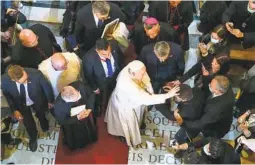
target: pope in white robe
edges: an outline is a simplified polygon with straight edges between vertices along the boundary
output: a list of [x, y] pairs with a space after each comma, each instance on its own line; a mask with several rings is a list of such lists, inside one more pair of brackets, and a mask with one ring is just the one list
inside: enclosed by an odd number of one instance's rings
[[105, 122], [107, 122], [108, 133], [112, 135], [125, 137], [128, 146], [133, 146], [137, 145], [141, 143], [140, 127], [145, 109], [147, 105], [160, 104], [165, 102], [165, 100], [176, 95], [179, 90], [179, 86], [174, 88], [165, 94], [153, 94], [153, 90], [145, 66], [142, 62], [136, 60], [131, 62], [120, 72], [118, 77], [116, 86], [110, 98], [106, 112], [105, 118]]

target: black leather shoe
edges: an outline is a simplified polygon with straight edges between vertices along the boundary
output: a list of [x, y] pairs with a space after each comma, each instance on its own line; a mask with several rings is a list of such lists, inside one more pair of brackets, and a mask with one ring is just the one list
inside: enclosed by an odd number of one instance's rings
[[19, 138], [17, 138], [13, 139], [10, 143], [10, 145], [18, 145], [23, 141]]
[[48, 125], [44, 127], [43, 126], [41, 127], [43, 132], [47, 132], [49, 129], [49, 125]]
[[125, 137], [119, 136], [120, 141], [124, 143], [126, 143], [126, 141]]
[[29, 147], [32, 152], [35, 152], [36, 151], [38, 146], [37, 141], [38, 140], [31, 140], [29, 143]]

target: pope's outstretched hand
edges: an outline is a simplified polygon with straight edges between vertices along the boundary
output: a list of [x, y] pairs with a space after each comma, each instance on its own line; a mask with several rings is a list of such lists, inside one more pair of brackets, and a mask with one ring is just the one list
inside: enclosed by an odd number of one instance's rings
[[168, 98], [170, 98], [174, 96], [179, 95], [178, 92], [180, 89], [180, 87], [178, 86], [176, 86], [170, 90], [169, 91], [167, 94]]

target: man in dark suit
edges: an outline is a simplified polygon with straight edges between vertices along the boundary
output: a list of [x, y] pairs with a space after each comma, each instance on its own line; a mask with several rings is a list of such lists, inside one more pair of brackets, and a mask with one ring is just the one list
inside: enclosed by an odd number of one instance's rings
[[15, 118], [19, 120], [23, 120], [23, 122], [30, 138], [29, 147], [32, 152], [35, 152], [37, 149], [37, 134], [38, 132], [36, 128], [36, 124], [34, 120], [32, 115], [31, 108], [35, 110], [37, 118], [39, 119], [41, 127], [44, 132], [49, 129], [49, 125], [45, 115], [46, 110], [53, 107], [53, 103], [54, 99], [53, 91], [49, 83], [40, 71], [30, 68], [23, 68], [17, 65], [13, 65], [8, 68], [8, 73], [3, 75], [1, 80], [2, 84], [2, 90], [4, 94], [11, 109], [14, 113]]
[[[109, 97], [116, 84], [116, 78], [123, 66], [123, 54], [119, 47], [118, 47], [117, 43], [111, 43], [105, 39], [98, 39], [96, 42], [95, 48], [93, 48], [87, 52], [84, 56], [82, 60], [83, 62], [83, 66], [84, 76], [87, 80], [92, 89], [96, 95], [97, 113], [103, 112], [106, 110]], [[98, 109], [99, 107], [101, 111]]]
[[158, 22], [158, 20], [152, 17], [145, 19], [143, 26], [139, 24], [135, 26], [135, 27], [131, 32], [130, 37], [135, 48], [135, 51], [138, 57], [140, 54], [140, 52], [144, 46], [150, 44], [150, 43], [154, 43], [160, 41], [171, 41], [179, 43], [178, 40], [178, 35], [174, 30], [172, 27], [167, 24], [162, 22]]
[[254, 46], [255, 44], [255, 1], [251, 0], [247, 1], [233, 1], [230, 5], [228, 9], [224, 12], [222, 17], [222, 21], [226, 26], [227, 30], [233, 35], [229, 36], [231, 41], [233, 42], [237, 42], [241, 43], [244, 48], [248, 48]]
[[[229, 130], [232, 123], [233, 117], [234, 96], [233, 93], [231, 86], [228, 79], [224, 76], [216, 76], [211, 82], [209, 85], [209, 88], [211, 92], [211, 95], [204, 97], [206, 98], [203, 110], [202, 115], [199, 119], [190, 121], [186, 121], [184, 120], [182, 124], [183, 124], [184, 128], [187, 128], [201, 131], [204, 135], [206, 137], [213, 137], [222, 138]], [[190, 139], [196, 136], [191, 137], [190, 135]]]
[[159, 41], [159, 42], [146, 45], [143, 48], [138, 59], [144, 63], [147, 69], [148, 74], [151, 79], [152, 86], [154, 90], [155, 93], [158, 93], [160, 89], [164, 84], [177, 78], [178, 75], [182, 75], [184, 70], [185, 65], [184, 58], [184, 53], [181, 47], [177, 44], [173, 42]]
[[[91, 4], [91, 3], [83, 7], [77, 12], [77, 16], [75, 26], [74, 34], [76, 38], [77, 42], [81, 50], [85, 52], [91, 48], [95, 45], [96, 40], [100, 38], [102, 34], [106, 24], [118, 18], [120, 19], [120, 22], [124, 22], [126, 18], [125, 19], [125, 15], [117, 5], [110, 2], [100, 1], [95, 1], [95, 2]], [[81, 53], [81, 56], [83, 56], [83, 53]]]
[[169, 0], [167, 1], [155, 1], [150, 4], [149, 9], [149, 14], [150, 16], [155, 18], [160, 21], [169, 23], [175, 30], [178, 34], [180, 38], [181, 44], [182, 47], [185, 51], [189, 49], [189, 39], [188, 28], [190, 24], [193, 20], [193, 12], [192, 1], [173, 0]]
[[50, 30], [49, 28], [41, 24], [35, 24], [28, 29], [24, 29], [20, 32], [19, 37], [20, 41], [18, 41], [12, 49], [12, 54], [11, 56], [12, 62], [23, 67], [26, 67], [33, 68], [37, 69], [39, 64], [44, 60], [54, 54], [54, 52], [60, 52], [62, 51], [60, 46], [58, 45], [54, 35]]

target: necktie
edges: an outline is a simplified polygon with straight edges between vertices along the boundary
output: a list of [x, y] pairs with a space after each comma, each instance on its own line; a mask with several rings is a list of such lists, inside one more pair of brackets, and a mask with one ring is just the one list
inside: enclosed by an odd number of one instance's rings
[[24, 84], [20, 84], [20, 94], [21, 102], [23, 106], [26, 106], [26, 97], [25, 88]]
[[107, 65], [108, 72], [108, 76], [112, 76], [113, 75], [113, 71], [112, 66], [110, 59], [107, 58], [105, 61]]
[[103, 21], [102, 20], [98, 20], [98, 27], [101, 27], [103, 25]]

